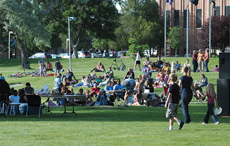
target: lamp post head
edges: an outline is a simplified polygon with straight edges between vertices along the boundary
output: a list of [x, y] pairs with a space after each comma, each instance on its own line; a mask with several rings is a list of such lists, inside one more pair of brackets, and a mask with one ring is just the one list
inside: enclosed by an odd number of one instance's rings
[[70, 21], [76, 21], [76, 17], [68, 17]]

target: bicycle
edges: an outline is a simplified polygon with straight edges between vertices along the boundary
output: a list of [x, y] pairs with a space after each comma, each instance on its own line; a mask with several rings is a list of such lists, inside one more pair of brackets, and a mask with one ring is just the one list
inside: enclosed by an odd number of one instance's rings
[[126, 66], [123, 62], [121, 58], [120, 57], [121, 63], [119, 66], [116, 59], [112, 60], [115, 62], [111, 65], [111, 69], [112, 69], [116, 71], [127, 71]]

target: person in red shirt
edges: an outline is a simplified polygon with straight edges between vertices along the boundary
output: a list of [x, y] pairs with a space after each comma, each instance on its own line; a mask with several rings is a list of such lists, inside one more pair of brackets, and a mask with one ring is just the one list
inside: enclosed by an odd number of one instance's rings
[[99, 91], [100, 89], [101, 88], [97, 87], [97, 84], [96, 82], [91, 90], [91, 96], [95, 96]]
[[206, 59], [204, 59], [205, 63], [206, 72], [209, 72], [208, 65], [210, 56], [209, 58], [209, 50], [207, 48], [206, 53], [204, 58]]

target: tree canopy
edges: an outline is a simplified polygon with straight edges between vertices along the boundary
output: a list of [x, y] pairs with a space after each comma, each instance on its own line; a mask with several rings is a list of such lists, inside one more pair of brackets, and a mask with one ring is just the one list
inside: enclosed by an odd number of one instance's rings
[[169, 33], [168, 34], [169, 39], [169, 43], [171, 47], [171, 48], [175, 49], [175, 57], [177, 54], [177, 49], [181, 49], [179, 48], [183, 47], [184, 42], [183, 44], [182, 33], [182, 28], [180, 27], [172, 27]]
[[[212, 16], [211, 20], [212, 22], [211, 40], [211, 45], [213, 49], [222, 49], [226, 48], [229, 44], [229, 40], [230, 20], [230, 15], [226, 16]], [[201, 31], [198, 35], [197, 40], [197, 47], [201, 49], [204, 49], [209, 47], [209, 20], [207, 20], [203, 25]]]

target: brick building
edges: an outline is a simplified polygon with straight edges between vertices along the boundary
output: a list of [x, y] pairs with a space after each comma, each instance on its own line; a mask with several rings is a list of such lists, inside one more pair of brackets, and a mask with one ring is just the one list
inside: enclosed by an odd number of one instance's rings
[[[209, 5], [209, 0], [199, 0], [199, 2], [197, 6], [196, 6], [190, 2], [189, 3], [189, 53], [192, 54], [192, 50], [197, 49], [196, 43], [198, 34], [201, 29], [201, 27], [206, 20], [210, 18], [209, 13], [210, 8]], [[183, 32], [184, 38], [183, 36], [185, 43], [184, 48], [179, 49], [178, 53], [183, 56], [186, 52], [186, 32], [187, 28], [186, 26], [186, 22], [187, 16], [186, 18], [187, 12], [187, 0], [173, 0], [171, 7], [168, 3], [166, 9], [167, 24], [171, 27], [178, 26], [183, 28]], [[230, 13], [230, 0], [215, 0], [216, 4], [216, 6], [215, 11], [212, 6], [212, 16], [214, 15], [218, 16], [225, 15], [229, 15]], [[158, 10], [160, 17], [164, 18], [165, 8], [165, 1], [167, 0], [156, 0], [158, 4]], [[167, 48], [169, 48], [168, 46], [167, 44]]]

